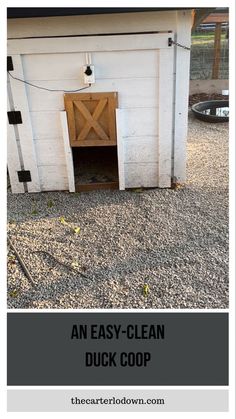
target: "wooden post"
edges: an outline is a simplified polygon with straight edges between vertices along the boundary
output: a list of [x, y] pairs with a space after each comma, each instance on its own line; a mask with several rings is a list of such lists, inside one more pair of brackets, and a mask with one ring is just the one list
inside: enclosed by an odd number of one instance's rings
[[221, 23], [216, 23], [215, 31], [214, 48], [214, 58], [212, 72], [212, 79], [218, 79], [219, 77], [220, 58], [221, 40]]
[[172, 163], [173, 130], [173, 90], [174, 82], [173, 84], [174, 62], [174, 47], [159, 50], [159, 92], [158, 125], [159, 130], [158, 135], [158, 188], [166, 188], [171, 187]]
[[[182, 48], [176, 47], [176, 67], [175, 71], [176, 75], [175, 79], [174, 118], [174, 128], [173, 160], [172, 177], [174, 182], [183, 183], [186, 181], [186, 152], [187, 130], [188, 108], [189, 84], [190, 51], [186, 50]], [[176, 32], [178, 35], [177, 41], [183, 45], [190, 46], [191, 42], [191, 11], [181, 11], [176, 12], [177, 17], [176, 22]]]

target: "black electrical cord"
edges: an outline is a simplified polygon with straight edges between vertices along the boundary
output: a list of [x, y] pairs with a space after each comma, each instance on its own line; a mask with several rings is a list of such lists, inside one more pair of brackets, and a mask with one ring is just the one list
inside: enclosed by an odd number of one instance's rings
[[91, 88], [91, 84], [88, 84], [90, 85], [79, 89], [72, 90], [56, 89], [51, 89], [44, 87], [39, 86], [26, 81], [22, 79], [18, 78], [14, 76], [8, 71], [7, 70], [8, 75], [15, 80], [19, 81], [30, 86], [43, 90], [51, 92], [60, 92], [69, 93], [78, 92], [89, 88], [90, 86]]
[[7, 240], [10, 247], [11, 247], [17, 258], [19, 263], [20, 263], [22, 269], [27, 278], [33, 287], [37, 286], [36, 285], [34, 280], [25, 263], [23, 259], [13, 244], [9, 237], [8, 236]]
[[[25, 262], [22, 257], [19, 253], [16, 248], [13, 244], [9, 237], [7, 239], [9, 245], [12, 249], [16, 256], [19, 262], [24, 273], [31, 284], [34, 288], [36, 285], [36, 283], [33, 278]], [[54, 256], [48, 252], [41, 250], [37, 250], [39, 251], [34, 251], [31, 253], [47, 255], [46, 256], [46, 257], [51, 258], [56, 263], [62, 266], [68, 270], [74, 272], [74, 268], [62, 262]], [[78, 274], [83, 277], [87, 279], [89, 277], [88, 276], [80, 271], [77, 271]]]
[[[41, 254], [46, 256], [47, 257], [53, 259], [55, 263], [60, 265], [67, 269], [67, 270], [75, 272], [74, 268], [62, 262], [57, 258], [47, 251], [42, 250], [38, 250], [36, 251], [32, 251], [31, 254]], [[85, 278], [88, 278], [88, 276], [80, 271], [78, 270], [75, 271], [81, 276]]]

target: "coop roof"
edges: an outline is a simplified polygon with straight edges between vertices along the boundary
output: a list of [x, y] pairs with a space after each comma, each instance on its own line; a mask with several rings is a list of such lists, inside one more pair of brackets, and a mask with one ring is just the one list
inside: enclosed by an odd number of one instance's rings
[[55, 7], [39, 8], [31, 7], [33, 8], [21, 7], [9, 7], [7, 10], [7, 18], [28, 18], [39, 17], [62, 16], [79, 15], [102, 14], [121, 13], [142, 12], [165, 11], [172, 10], [191, 9], [193, 8], [149, 8], [151, 7], [143, 8], [142, 7], [136, 8], [132, 7], [120, 8], [113, 7], [109, 8], [104, 7], [92, 8], [71, 8]]

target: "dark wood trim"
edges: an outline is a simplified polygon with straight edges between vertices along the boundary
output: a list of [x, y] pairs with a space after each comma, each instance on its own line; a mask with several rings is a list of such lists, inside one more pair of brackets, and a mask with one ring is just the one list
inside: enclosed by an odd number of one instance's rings
[[111, 189], [116, 190], [114, 189], [119, 189], [119, 183], [118, 181], [114, 181], [115, 182], [92, 183], [90, 184], [76, 184], [75, 187], [75, 191], [78, 192], [86, 192], [95, 190], [99, 190], [103, 189], [103, 190], [107, 189]]

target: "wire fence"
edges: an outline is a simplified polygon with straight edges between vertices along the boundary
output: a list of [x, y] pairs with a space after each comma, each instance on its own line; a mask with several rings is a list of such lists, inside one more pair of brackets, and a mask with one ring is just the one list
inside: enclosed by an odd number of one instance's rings
[[[190, 71], [190, 80], [201, 79], [212, 79], [212, 75], [215, 51], [214, 46], [215, 29], [215, 25], [199, 25], [192, 34], [191, 56]], [[219, 79], [229, 79], [229, 51], [228, 30], [228, 26], [223, 24], [222, 26], [220, 48]]]

